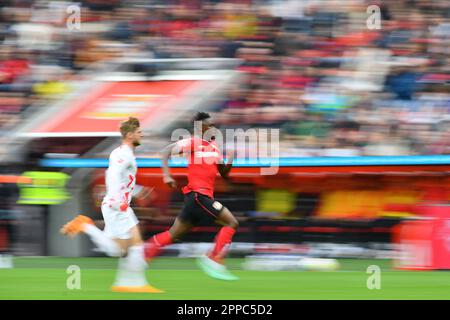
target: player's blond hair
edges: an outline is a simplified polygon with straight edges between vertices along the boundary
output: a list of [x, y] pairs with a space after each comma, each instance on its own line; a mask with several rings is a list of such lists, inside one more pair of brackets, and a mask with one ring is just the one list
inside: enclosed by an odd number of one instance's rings
[[123, 138], [125, 138], [127, 134], [128, 133], [132, 133], [136, 131], [140, 126], [140, 123], [138, 119], [134, 117], [129, 117], [128, 120], [125, 120], [121, 122], [120, 127], [120, 131]]

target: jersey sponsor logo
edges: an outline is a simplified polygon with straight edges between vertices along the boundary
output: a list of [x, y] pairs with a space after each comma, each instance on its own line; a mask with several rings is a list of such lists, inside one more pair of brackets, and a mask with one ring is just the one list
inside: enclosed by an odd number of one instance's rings
[[206, 148], [210, 147], [214, 149], [218, 152], [220, 152], [219, 148], [213, 144], [209, 143], [206, 147], [206, 145], [202, 145], [198, 146], [199, 151], [200, 150], [204, 150]]
[[199, 158], [202, 157], [217, 157], [219, 156], [218, 152], [208, 152], [198, 151], [196, 152], [195, 153], [195, 157]]
[[214, 209], [215, 209], [219, 211], [223, 208], [223, 206], [220, 202], [216, 201], [214, 201], [212, 205]]

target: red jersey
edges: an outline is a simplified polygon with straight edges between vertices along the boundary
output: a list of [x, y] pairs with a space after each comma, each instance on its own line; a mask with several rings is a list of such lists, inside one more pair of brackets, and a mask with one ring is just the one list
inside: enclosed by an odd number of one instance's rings
[[186, 194], [194, 191], [213, 198], [215, 181], [218, 171], [217, 164], [222, 161], [223, 157], [217, 145], [214, 141], [209, 142], [200, 138], [194, 137], [192, 138], [180, 140], [177, 144], [181, 153], [185, 154], [188, 161], [188, 184], [182, 188], [183, 193]]

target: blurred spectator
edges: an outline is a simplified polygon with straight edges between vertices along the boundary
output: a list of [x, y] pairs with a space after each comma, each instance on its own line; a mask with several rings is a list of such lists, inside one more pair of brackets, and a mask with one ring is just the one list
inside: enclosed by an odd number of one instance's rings
[[293, 156], [341, 156], [364, 155], [439, 154], [449, 153], [447, 124], [450, 105], [449, 83], [450, 79], [450, 2], [445, 0], [425, 1], [402, 0], [379, 3], [382, 17], [381, 30], [367, 30], [366, 25], [368, 1], [358, 0], [347, 1], [315, 0], [293, 1], [183, 1], [124, 1], [86, 0], [81, 2], [81, 32], [67, 30], [65, 9], [73, 2], [31, 1], [6, 1], [0, 12], [0, 103], [2, 112], [0, 129], [20, 121], [31, 104], [41, 105], [70, 91], [72, 81], [76, 80], [82, 71], [97, 63], [121, 57], [158, 58], [203, 58], [216, 57], [237, 58], [242, 61], [238, 69], [245, 81], [229, 89], [226, 101], [215, 109], [219, 126], [247, 128], [253, 126], [281, 128], [283, 153]]

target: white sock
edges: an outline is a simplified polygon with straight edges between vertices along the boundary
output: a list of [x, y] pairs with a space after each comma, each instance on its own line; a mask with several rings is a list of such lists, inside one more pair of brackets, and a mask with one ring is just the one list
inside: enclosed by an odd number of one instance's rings
[[130, 287], [137, 286], [144, 286], [148, 284], [146, 278], [145, 271], [147, 264], [144, 258], [144, 248], [142, 244], [137, 246], [133, 246], [128, 249], [128, 253], [127, 257], [119, 259], [117, 276], [116, 277], [115, 286], [126, 286]]
[[147, 267], [147, 263], [144, 257], [144, 246], [142, 245], [136, 245], [128, 248], [128, 253], [127, 258], [128, 262], [128, 266], [130, 270], [134, 270], [137, 272], [145, 271], [146, 267]]
[[102, 231], [95, 226], [91, 224], [86, 224], [85, 232], [91, 239], [98, 248], [108, 255], [114, 257], [119, 257], [122, 255], [122, 251], [119, 245], [115, 241], [110, 238]]

